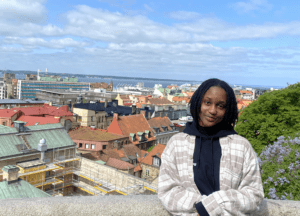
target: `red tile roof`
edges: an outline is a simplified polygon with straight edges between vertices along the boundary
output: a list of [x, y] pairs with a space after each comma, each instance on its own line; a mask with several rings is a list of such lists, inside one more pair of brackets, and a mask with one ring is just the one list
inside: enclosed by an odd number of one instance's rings
[[83, 140], [96, 141], [107, 141], [120, 139], [128, 136], [123, 136], [121, 135], [103, 131], [104, 130], [98, 129], [93, 129], [89, 127], [87, 127], [81, 126], [81, 127], [69, 131], [68, 133], [72, 140], [73, 139]]
[[161, 144], [156, 144], [156, 145], [148, 154], [148, 155], [140, 162], [148, 165], [152, 165], [153, 161], [153, 156], [157, 156], [157, 157], [161, 158], [161, 154], [162, 154], [166, 146], [167, 145]]
[[252, 95], [254, 94], [250, 91], [244, 90], [240, 90], [240, 93], [243, 94], [247, 94], [247, 93]]
[[149, 100], [148, 104], [157, 105], [174, 105], [174, 103], [173, 103], [167, 99], [165, 98], [149, 98], [148, 102]]
[[47, 115], [54, 116], [73, 116], [72, 112], [68, 111], [66, 111], [68, 108], [66, 106], [60, 107], [49, 106], [48, 104], [44, 104], [43, 106], [37, 107], [28, 107], [16, 108], [12, 108], [12, 110], [19, 110], [27, 116]]
[[[25, 127], [26, 126], [33, 126], [37, 123], [39, 124], [37, 125], [52, 124], [59, 123], [61, 119], [50, 116], [48, 117], [43, 117], [27, 116], [22, 116], [16, 120], [21, 121], [27, 122], [26, 123]], [[11, 126], [13, 127], [13, 123]]]
[[119, 169], [124, 170], [133, 169], [134, 167], [135, 166], [127, 162], [123, 161], [113, 158], [109, 158], [107, 162], [106, 163], [107, 166], [109, 166]]
[[[124, 116], [119, 116], [117, 121], [115, 117], [112, 122], [108, 128], [108, 132], [120, 134], [124, 135], [129, 137], [133, 144], [138, 144], [139, 142], [139, 138], [137, 134], [137, 132], [145, 132], [145, 130], [149, 130], [150, 132], [150, 138], [145, 138], [149, 141], [155, 140], [155, 138], [153, 134], [153, 132], [145, 117], [141, 114], [136, 114], [138, 115]], [[130, 137], [130, 133], [132, 133], [136, 134], [136, 141], [133, 142]]]
[[177, 102], [182, 102], [184, 100], [187, 102], [185, 103], [189, 103], [190, 99], [189, 97], [180, 97], [174, 96], [172, 99], [172, 101]]
[[134, 172], [137, 172], [142, 170], [141, 166], [139, 165], [138, 165], [134, 168]]
[[156, 127], [160, 128], [160, 131], [163, 132], [164, 132], [164, 129], [163, 131], [162, 126], [167, 126], [168, 130], [171, 131], [172, 131], [172, 128], [168, 125], [172, 124], [172, 123], [168, 117], [166, 116], [162, 117], [155, 117], [148, 120], [148, 122], [151, 127], [151, 128]]
[[0, 117], [13, 117], [17, 112], [18, 111], [14, 111], [10, 109], [0, 109]]

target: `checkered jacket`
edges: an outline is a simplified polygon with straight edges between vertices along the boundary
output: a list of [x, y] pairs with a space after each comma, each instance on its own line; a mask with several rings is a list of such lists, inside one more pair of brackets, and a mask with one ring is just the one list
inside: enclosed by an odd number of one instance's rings
[[158, 191], [158, 197], [166, 209], [173, 215], [196, 216], [198, 214], [194, 204], [201, 202], [210, 216], [250, 216], [257, 208], [264, 198], [264, 193], [257, 156], [249, 141], [243, 137], [238, 135], [230, 135], [220, 138], [220, 142], [222, 153], [220, 164], [220, 191], [216, 191], [208, 196], [201, 194], [194, 182], [193, 163], [193, 156], [196, 137], [185, 133], [178, 133], [170, 139], [161, 157], [161, 164], [159, 176]]

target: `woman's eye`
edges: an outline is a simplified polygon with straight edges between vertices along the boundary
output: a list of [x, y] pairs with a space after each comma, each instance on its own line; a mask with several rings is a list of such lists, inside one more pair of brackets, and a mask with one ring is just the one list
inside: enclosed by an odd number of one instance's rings
[[208, 104], [211, 103], [207, 101], [204, 103]]

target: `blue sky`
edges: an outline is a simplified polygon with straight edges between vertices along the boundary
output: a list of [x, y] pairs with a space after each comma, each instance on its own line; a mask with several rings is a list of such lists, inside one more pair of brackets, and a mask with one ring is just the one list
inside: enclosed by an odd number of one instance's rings
[[292, 84], [300, 81], [300, 46], [300, 22], [299, 17], [300, 5], [296, 0], [284, 1], [253, 0], [231, 1], [222, 0], [200, 1], [179, 0], [151, 1], [123, 0], [75, 0], [69, 1], [47, 0], [1, 0], [0, 5], [0, 69], [43, 71], [47, 68], [49, 72], [122, 76], [132, 76], [152, 78], [168, 78], [182, 80], [193, 80], [202, 81], [214, 77], [225, 80], [231, 84], [278, 86], [286, 87], [287, 83]]

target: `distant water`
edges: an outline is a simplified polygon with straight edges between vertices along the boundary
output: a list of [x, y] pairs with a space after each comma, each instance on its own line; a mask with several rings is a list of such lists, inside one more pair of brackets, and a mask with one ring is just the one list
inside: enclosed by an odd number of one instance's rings
[[[191, 81], [169, 80], [156, 79], [144, 78], [139, 78], [115, 77], [115, 76], [110, 78], [108, 77], [100, 77], [90, 76], [88, 77], [83, 75], [77, 76], [75, 75], [79, 82], [97, 83], [104, 82], [109, 84], [112, 79], [113, 83], [114, 88], [115, 88], [119, 85], [135, 86], [137, 83], [142, 82], [144, 83], [144, 87], [153, 88], [155, 84], [161, 84], [163, 88], [166, 88], [168, 85], [175, 84], [178, 86], [185, 84], [190, 84], [192, 85], [197, 84], [201, 84], [201, 81]], [[279, 86], [274, 86], [256, 85], [246, 84], [248, 85], [239, 84], [244, 88], [248, 87], [264, 89], [270, 89], [272, 86], [275, 90], [276, 89], [286, 88], [285, 87]], [[19, 74], [15, 74], [16, 79], [25, 79], [25, 75]], [[234, 83], [230, 83], [230, 86], [233, 87]], [[71, 74], [69, 74], [69, 77], [74, 76]], [[63, 79], [66, 76], [62, 76]], [[55, 74], [58, 75], [62, 75], [60, 74]]]
[[[116, 88], [118, 84], [119, 85], [136, 86], [137, 83], [142, 82], [144, 83], [144, 87], [153, 88], [155, 84], [161, 84], [163, 88], [166, 88], [168, 85], [175, 84], [179, 86], [183, 84], [187, 84], [187, 83], [192, 85], [195, 84], [200, 84], [201, 82], [190, 81], [164, 80], [157, 79], [137, 78], [120, 78], [114, 77], [110, 78], [102, 77], [91, 77], [93, 78], [87, 77], [81, 77], [83, 76], [75, 77], [78, 78], [78, 82], [83, 82], [94, 83], [99, 82], [97, 83], [104, 82], [109, 84], [112, 80], [114, 88]], [[15, 75], [16, 79], [25, 79], [25, 75], [17, 74]], [[64, 78], [64, 76], [61, 77]]]

